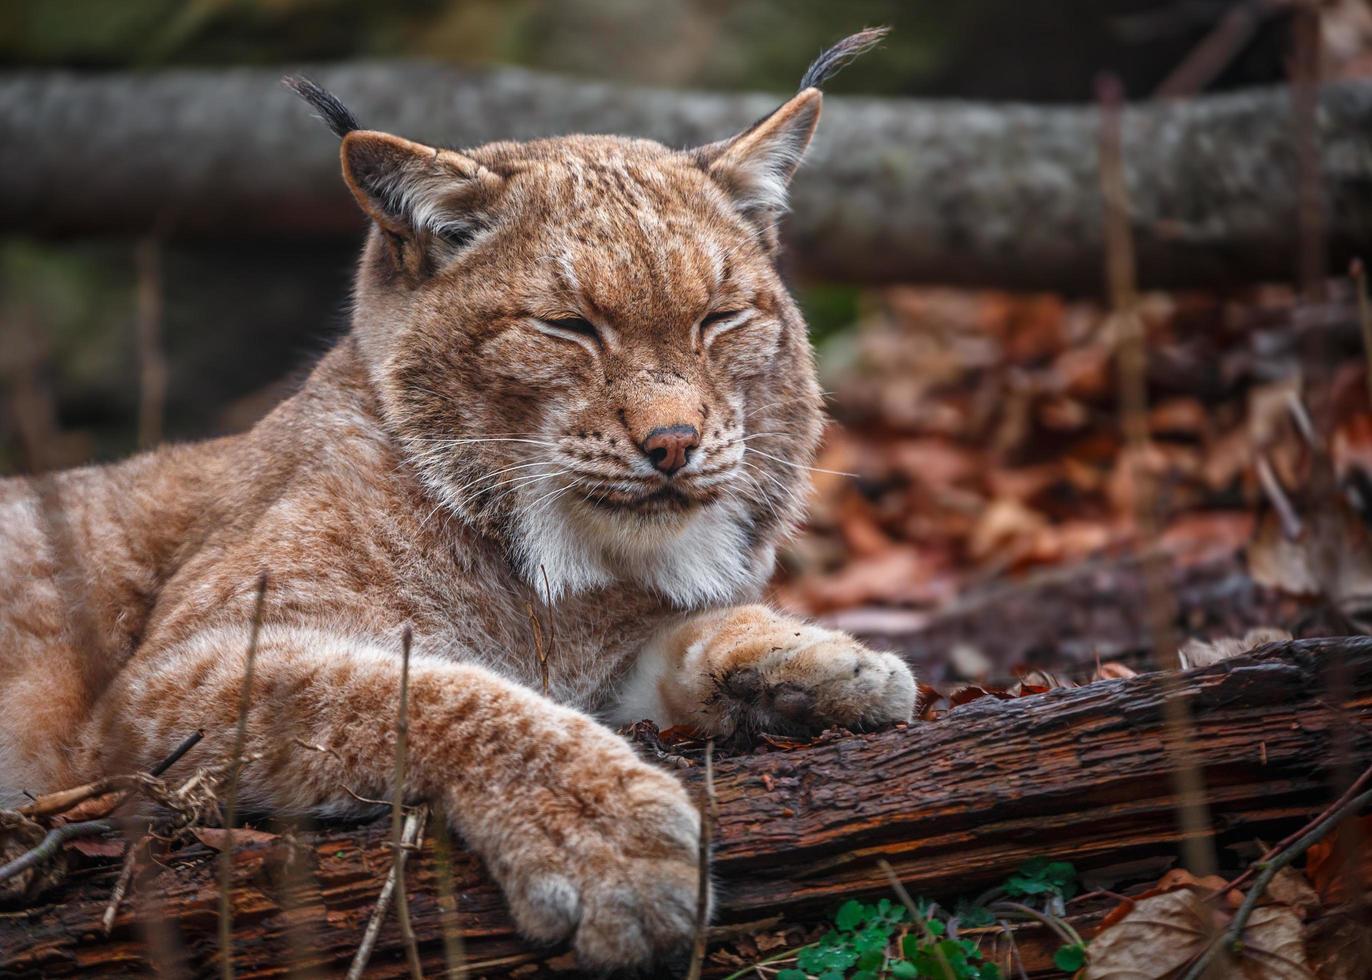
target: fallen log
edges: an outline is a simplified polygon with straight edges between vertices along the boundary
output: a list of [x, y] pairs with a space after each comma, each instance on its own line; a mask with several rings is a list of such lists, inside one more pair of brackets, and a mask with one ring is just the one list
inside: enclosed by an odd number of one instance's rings
[[[718, 936], [736, 924], [817, 919], [842, 896], [884, 894], [889, 885], [875, 861], [885, 857], [913, 893], [947, 898], [997, 882], [1028, 858], [1047, 854], [1085, 868], [1174, 852], [1181, 840], [1173, 781], [1178, 759], [1168, 751], [1161, 706], [1169, 696], [1185, 703], [1193, 728], [1190, 746], [1205, 782], [1211, 836], [1217, 844], [1281, 837], [1332, 799], [1335, 769], [1372, 762], [1372, 638], [1337, 638], [1275, 643], [1238, 659], [1178, 675], [1151, 674], [1009, 701], [985, 698], [960, 707], [938, 722], [870, 735], [829, 734], [809, 746], [721, 758], [716, 766], [715, 874], [719, 893]], [[234, 965], [239, 977], [283, 976], [294, 969], [341, 977], [359, 941], [391, 859], [385, 822], [350, 829], [330, 828], [239, 845], [234, 865]], [[148, 929], [163, 937], [163, 953], [195, 976], [218, 971], [217, 891], [213, 854], [197, 845], [173, 854], [171, 867], [143, 877], [107, 937], [99, 926], [119, 869], [112, 867], [70, 880], [40, 908], [0, 916], [0, 973], [8, 977], [146, 974]], [[459, 851], [450, 862], [458, 909], [451, 920], [443, 914], [434, 850], [429, 842], [409, 863], [411, 921], [428, 973], [443, 969], [445, 923], [462, 932], [471, 975], [564, 975], [575, 967], [566, 951], [529, 948], [514, 935], [498, 894], [474, 858]], [[400, 936], [393, 919], [381, 931], [369, 976], [405, 975]], [[684, 774], [700, 786], [699, 765]]]
[[[816, 277], [859, 282], [927, 281], [1095, 291], [1099, 288], [1103, 247], [1097, 168], [1098, 112], [1092, 108], [838, 97], [826, 101], [824, 123], [796, 183], [789, 233], [797, 266]], [[360, 219], [339, 178], [334, 142], [279, 80], [284, 69], [253, 68], [93, 74], [22, 70], [0, 75], [0, 230], [59, 236], [95, 232], [231, 235], [356, 234]], [[1297, 187], [1289, 93], [1281, 88], [1133, 105], [1123, 115], [1123, 140], [1140, 280], [1148, 288], [1291, 278], [1295, 266]], [[710, 142], [746, 126], [778, 104], [780, 96], [633, 89], [505, 68], [477, 71], [414, 62], [356, 64], [307, 70], [350, 104], [364, 124], [451, 146], [578, 132], [611, 132], [651, 137], [677, 147]], [[1324, 87], [1317, 103], [1327, 238], [1336, 269], [1372, 238], [1372, 84], [1353, 82]]]

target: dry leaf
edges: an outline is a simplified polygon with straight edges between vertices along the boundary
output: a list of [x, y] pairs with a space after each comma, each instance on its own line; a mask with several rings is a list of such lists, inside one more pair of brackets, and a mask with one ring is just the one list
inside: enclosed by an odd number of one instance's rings
[[[1097, 936], [1090, 946], [1090, 961], [1085, 974], [1087, 980], [1172, 980], [1182, 975], [1194, 959], [1202, 953], [1226, 925], [1230, 916], [1203, 901], [1194, 888], [1183, 888], [1139, 901], [1122, 921]], [[1216, 975], [1254, 980], [1318, 980], [1308, 967], [1300, 919], [1291, 909], [1277, 904], [1256, 908], [1242, 934], [1242, 946], [1237, 961], [1230, 960]]]
[[[232, 843], [235, 848], [251, 844], [270, 843], [279, 839], [277, 834], [245, 828], [238, 828], [232, 832]], [[223, 850], [225, 845], [226, 830], [222, 828], [213, 828], [193, 827], [190, 831], [201, 843], [215, 850]]]
[[65, 849], [74, 850], [87, 857], [96, 858], [116, 858], [123, 855], [126, 842], [121, 838], [112, 838], [90, 837], [88, 838], [79, 838], [68, 841], [64, 844]]
[[1349, 914], [1325, 917], [1309, 924], [1306, 929], [1305, 939], [1310, 963], [1320, 980], [1365, 980], [1368, 976], [1368, 964], [1372, 962], [1372, 931]]
[[1212, 910], [1190, 889], [1180, 889], [1138, 901], [1123, 919], [1097, 936], [1090, 944], [1086, 980], [1161, 980], [1180, 976], [1194, 957], [1200, 954], [1218, 926], [1213, 920]]
[[[1349, 824], [1346, 820], [1333, 832], [1310, 847], [1307, 853], [1306, 873], [1325, 905], [1337, 905], [1347, 900], [1349, 871], [1353, 869], [1365, 888], [1372, 886], [1372, 816], [1363, 816]], [[1358, 859], [1355, 866], [1346, 850], [1350, 844], [1359, 848]]]
[[1311, 913], [1319, 908], [1321, 903], [1318, 895], [1305, 876], [1288, 866], [1278, 871], [1269, 883], [1261, 900], [1265, 904], [1274, 904], [1288, 906], [1302, 919], [1308, 918]]
[[[1194, 890], [1202, 898], [1223, 888], [1227, 884], [1227, 880], [1217, 875], [1209, 875], [1199, 879], [1186, 869], [1172, 869], [1162, 876], [1155, 885], [1141, 893], [1119, 904], [1102, 919], [1101, 928], [1106, 929], [1124, 919], [1139, 903], [1155, 896], [1187, 888]], [[1237, 908], [1242, 899], [1241, 894], [1232, 890], [1225, 898], [1230, 907]]]

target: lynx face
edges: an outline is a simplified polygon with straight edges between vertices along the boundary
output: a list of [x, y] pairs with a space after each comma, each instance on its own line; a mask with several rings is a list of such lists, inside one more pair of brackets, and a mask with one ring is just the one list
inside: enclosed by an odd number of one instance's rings
[[804, 324], [775, 269], [775, 220], [784, 206], [785, 188], [818, 119], [820, 93], [811, 88], [735, 139], [684, 153], [645, 140], [580, 136], [493, 145], [458, 154], [371, 131], [346, 131], [341, 153], [348, 185], [376, 223], [359, 278], [355, 323], [390, 425], [439, 506], [504, 543], [531, 585], [558, 595], [632, 580], [683, 606], [732, 600], [766, 580], [776, 541], [796, 523], [820, 426], [819, 398]]

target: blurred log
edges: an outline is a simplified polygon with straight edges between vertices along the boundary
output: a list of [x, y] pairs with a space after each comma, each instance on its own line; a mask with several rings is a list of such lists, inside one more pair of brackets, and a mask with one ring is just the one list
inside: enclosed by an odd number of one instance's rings
[[[831, 97], [816, 144], [797, 181], [789, 231], [796, 266], [815, 277], [854, 281], [940, 281], [1013, 287], [1096, 290], [1102, 277], [1095, 108]], [[161, 231], [215, 236], [355, 233], [361, 224], [339, 178], [333, 139], [279, 81], [282, 70], [253, 68], [106, 74], [36, 71], [0, 74], [0, 230], [47, 235]], [[1130, 107], [1124, 115], [1124, 150], [1142, 285], [1158, 287], [1291, 278], [1296, 265], [1296, 167], [1286, 89], [1261, 89]], [[780, 97], [620, 88], [506, 68], [472, 72], [426, 63], [366, 63], [310, 71], [353, 107], [364, 124], [425, 140], [459, 146], [580, 131], [641, 135], [681, 147], [711, 141], [743, 127], [778, 104]], [[1372, 242], [1372, 83], [1328, 85], [1319, 95], [1319, 116], [1328, 244], [1335, 267]]]
[[[1192, 716], [1196, 761], [1204, 770], [1213, 833], [1218, 841], [1275, 839], [1319, 810], [1330, 798], [1332, 770], [1372, 760], [1372, 638], [1346, 638], [1276, 644], [1226, 663], [1176, 676], [1148, 675], [1006, 702], [987, 698], [959, 708], [937, 723], [872, 735], [823, 738], [811, 746], [721, 759], [717, 765], [718, 824], [715, 857], [721, 924], [814, 920], [843, 896], [883, 894], [889, 887], [874, 860], [885, 856], [913, 892], [947, 898], [999, 881], [1030, 856], [1049, 855], [1088, 868], [1141, 857], [1174, 854], [1179, 838], [1172, 781], [1174, 761], [1165, 750], [1161, 706], [1170, 682]], [[356, 946], [390, 862], [385, 822], [356, 829], [302, 833], [294, 852], [285, 839], [247, 843], [237, 852], [234, 893], [235, 963], [239, 976], [281, 976], [292, 970], [341, 976]], [[98, 928], [118, 869], [110, 868], [71, 879], [46, 907], [0, 916], [0, 973], [7, 977], [147, 973], [137, 916], [170, 925], [188, 973], [216, 973], [216, 867], [199, 846], [179, 851], [171, 868], [139, 883], [133, 909], [122, 910], [108, 938]], [[473, 975], [566, 975], [572, 964], [565, 951], [531, 949], [514, 937], [499, 895], [474, 858], [459, 852], [453, 863], [460, 926]], [[411, 917], [429, 973], [442, 969], [442, 923], [432, 846], [409, 864]], [[404, 975], [399, 934], [392, 918], [380, 935], [372, 976]], [[1331, 689], [1331, 676], [1347, 680], [1341, 689]], [[699, 785], [698, 765], [685, 778]]]
[[[970, 590], [946, 608], [935, 611], [855, 608], [824, 616], [825, 623], [855, 634], [873, 647], [898, 653], [913, 666], [920, 680], [940, 688], [980, 679], [1010, 687], [1017, 668], [1040, 668], [1078, 681], [1093, 675], [1098, 662], [1119, 662], [1137, 671], [1155, 669], [1143, 562], [1135, 556], [1066, 564]], [[1300, 599], [1255, 583], [1239, 552], [1191, 565], [1168, 561], [1176, 637], [1237, 637], [1256, 627], [1285, 626], [1309, 620], [1303, 631], [1307, 636], [1342, 631], [1330, 617], [1313, 614]], [[969, 648], [992, 669], [988, 678], [960, 675], [949, 652], [960, 645]]]

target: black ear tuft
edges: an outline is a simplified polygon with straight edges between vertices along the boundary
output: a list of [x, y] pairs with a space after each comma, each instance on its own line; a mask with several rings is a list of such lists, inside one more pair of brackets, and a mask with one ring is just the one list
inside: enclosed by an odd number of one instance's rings
[[283, 83], [311, 105], [334, 133], [341, 139], [349, 133], [361, 128], [350, 110], [335, 96], [308, 78], [298, 75], [289, 75], [283, 78]]
[[877, 45], [890, 32], [888, 26], [865, 29], [846, 38], [824, 51], [811, 64], [801, 79], [800, 90], [813, 87], [818, 88], [851, 61]]

